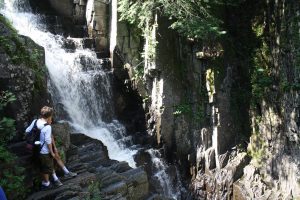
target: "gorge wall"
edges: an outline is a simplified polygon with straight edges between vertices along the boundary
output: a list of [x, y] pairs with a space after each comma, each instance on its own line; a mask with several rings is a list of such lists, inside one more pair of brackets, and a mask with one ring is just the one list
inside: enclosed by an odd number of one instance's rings
[[[155, 47], [155, 57], [150, 64], [146, 62], [141, 78], [132, 76], [137, 89], [143, 98], [146, 114], [148, 134], [152, 135], [160, 146], [164, 147], [166, 156], [172, 161], [177, 160], [184, 174], [191, 178], [191, 188], [195, 193], [189, 198], [198, 199], [225, 199], [229, 198], [240, 199], [290, 199], [299, 197], [298, 168], [299, 164], [298, 129], [299, 120], [298, 103], [298, 67], [299, 15], [298, 11], [299, 3], [292, 1], [242, 1], [233, 6], [226, 4], [218, 9], [218, 14], [224, 23], [223, 28], [227, 31], [226, 35], [214, 41], [207, 41], [195, 42], [180, 36], [174, 31], [169, 28], [171, 23], [167, 18], [158, 15], [158, 19], [153, 22], [154, 31], [151, 37], [158, 43]], [[139, 69], [128, 59], [133, 71], [137, 75]], [[144, 85], [137, 84], [141, 79]], [[147, 46], [147, 37], [144, 42]]]
[[[63, 1], [49, 1], [54, 10], [65, 18], [81, 25], [85, 24], [85, 17], [88, 19], [86, 29], [89, 37], [93, 39], [92, 45], [97, 50], [99, 57], [111, 56], [116, 83], [116, 88], [123, 89], [115, 93], [116, 114], [133, 133], [146, 130], [154, 140], [156, 145], [163, 148], [166, 158], [178, 165], [192, 192], [188, 199], [291, 199], [300, 197], [299, 174], [299, 70], [299, 2], [282, 0], [250, 1], [241, 1], [236, 5], [223, 5], [216, 11], [223, 22], [222, 27], [227, 31], [226, 35], [213, 41], [197, 41], [180, 35], [169, 27], [171, 23], [167, 17], [159, 15], [154, 24], [152, 38], [157, 43], [154, 48], [155, 56], [152, 60], [145, 61], [141, 54], [147, 41], [136, 27], [124, 21], [112, 22], [112, 15], [117, 12], [112, 5], [112, 1]], [[110, 56], [108, 50], [112, 43], [111, 27], [116, 25], [117, 31], [114, 52]], [[1, 80], [7, 79], [7, 73], [2, 72]], [[88, 16], [84, 15], [88, 9]], [[139, 102], [138, 106], [132, 102]]]

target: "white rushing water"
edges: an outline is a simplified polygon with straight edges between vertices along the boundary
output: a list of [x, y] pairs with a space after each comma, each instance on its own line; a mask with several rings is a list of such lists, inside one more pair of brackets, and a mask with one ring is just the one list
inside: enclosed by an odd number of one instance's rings
[[169, 166], [164, 162], [160, 153], [158, 150], [150, 149], [146, 151], [150, 154], [152, 163], [154, 169], [154, 173], [153, 175], [159, 182], [163, 190], [164, 195], [170, 198], [175, 199], [179, 199], [181, 193], [181, 189], [183, 188], [180, 181], [178, 181], [179, 175], [179, 174], [176, 168], [176, 181], [172, 181], [167, 173], [168, 168]]
[[75, 50], [71, 52], [65, 50], [62, 46], [65, 39], [61, 36], [53, 34], [45, 30], [40, 22], [39, 16], [31, 13], [27, 13], [18, 11], [13, 4], [14, 0], [5, 0], [4, 4], [4, 8], [1, 12], [9, 19], [18, 32], [22, 35], [28, 36], [45, 49], [45, 53], [46, 65], [50, 74], [51, 84], [53, 84], [56, 91], [57, 98], [64, 107], [70, 118], [70, 123], [79, 131], [93, 138], [101, 140], [107, 146], [110, 158], [121, 161], [127, 161], [131, 167], [135, 167], [135, 163], [133, 156], [137, 150], [130, 150], [121, 142], [126, 130], [118, 121], [114, 120], [110, 123], [103, 122], [103, 116], [107, 113], [112, 113], [112, 107], [111, 92], [109, 75], [102, 69], [101, 60], [97, 59], [95, 52], [88, 49], [83, 49], [80, 44], [81, 40], [69, 38], [69, 40], [77, 44]]
[[[131, 167], [135, 167], [135, 162], [133, 158], [137, 151], [127, 147], [131, 145], [131, 140], [130, 136], [126, 136], [126, 129], [116, 120], [104, 120], [106, 116], [113, 116], [111, 83], [109, 73], [102, 69], [102, 60], [97, 59], [96, 53], [88, 49], [83, 48], [82, 39], [74, 38], [67, 38], [68, 42], [75, 44], [76, 48], [71, 51], [67, 50], [63, 47], [66, 39], [59, 35], [55, 35], [46, 30], [44, 24], [40, 22], [42, 17], [31, 13], [18, 11], [13, 4], [15, 0], [4, 0], [5, 7], [0, 12], [6, 16], [21, 35], [24, 35], [29, 37], [45, 49], [45, 58], [51, 81], [50, 91], [56, 102], [63, 106], [69, 117], [68, 121], [77, 132], [81, 132], [92, 138], [101, 140], [108, 149], [109, 157], [119, 161], [127, 161]], [[154, 176], [158, 181], [161, 186], [163, 195], [173, 199], [180, 199], [182, 186], [179, 177], [178, 171], [176, 171], [176, 178], [171, 179], [167, 172], [168, 166], [161, 157], [159, 151], [151, 149], [147, 151], [150, 154], [153, 165]], [[87, 15], [88, 23], [93, 20], [93, 15], [92, 10], [93, 0], [88, 0], [88, 4]], [[108, 123], [103, 121], [111, 121]]]

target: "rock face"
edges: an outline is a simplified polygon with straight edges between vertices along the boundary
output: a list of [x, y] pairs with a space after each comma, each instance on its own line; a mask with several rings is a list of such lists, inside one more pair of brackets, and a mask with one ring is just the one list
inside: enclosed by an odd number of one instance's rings
[[[77, 37], [87, 37], [93, 39], [93, 46], [96, 50], [100, 58], [105, 58], [109, 57], [109, 43], [110, 15], [109, 17], [110, 9], [110, 1], [102, 0], [49, 0], [45, 2], [41, 2], [36, 0], [31, 0], [31, 5], [36, 8], [37, 8], [39, 12], [46, 13], [46, 19], [44, 19], [52, 24], [54, 19], [55, 23], [49, 27], [50, 31], [68, 36]], [[44, 8], [47, 3], [49, 6], [48, 8]]]
[[[244, 175], [240, 181], [234, 186], [239, 193], [240, 199], [249, 199], [249, 197], [257, 199], [295, 199], [300, 198], [299, 171], [300, 162], [299, 157], [300, 153], [299, 144], [299, 91], [297, 87], [299, 74], [296, 66], [300, 63], [296, 59], [299, 53], [292, 51], [286, 52], [285, 44], [289, 44], [288, 49], [297, 48], [298, 44], [297, 40], [294, 35], [299, 29], [299, 19], [295, 21], [289, 21], [300, 14], [294, 8], [299, 6], [299, 2], [289, 2], [287, 5], [282, 2], [267, 2], [266, 9], [271, 12], [265, 13], [266, 18], [263, 23], [267, 24], [265, 31], [268, 33], [265, 39], [269, 38], [271, 42], [268, 46], [274, 59], [271, 63], [272, 67], [270, 71], [270, 75], [273, 80], [263, 93], [262, 98], [257, 101], [256, 107], [254, 107], [252, 118], [253, 132], [256, 133], [251, 136], [249, 149], [253, 157], [251, 165], [244, 169]], [[277, 29], [281, 24], [287, 25], [291, 28]], [[257, 188], [252, 186], [257, 184]], [[282, 12], [284, 8], [286, 12]]]
[[[78, 173], [78, 177], [71, 179], [62, 179], [63, 185], [62, 187], [44, 192], [35, 191], [26, 199], [78, 199], [87, 198], [116, 199], [130, 199], [134, 200], [145, 199], [149, 196], [149, 185], [146, 172], [141, 168], [132, 169], [126, 162], [120, 162], [109, 159], [107, 149], [102, 143], [102, 142], [91, 139], [82, 134], [70, 134], [70, 129], [67, 124], [55, 124], [52, 126], [54, 136], [58, 145], [61, 155], [65, 155], [66, 165], [71, 171]], [[11, 151], [15, 153], [18, 157], [18, 162], [24, 166], [26, 170], [26, 185], [30, 188], [35, 185], [38, 189], [38, 183], [34, 183], [34, 180], [39, 176], [38, 169], [34, 168], [30, 161], [30, 157], [24, 152], [25, 142], [20, 142], [9, 147]], [[62, 173], [61, 169], [57, 168], [57, 172], [59, 175]]]
[[[211, 44], [204, 41], [200, 44], [182, 38], [169, 28], [170, 22], [162, 17], [158, 17], [155, 41], [159, 42], [155, 48], [156, 56], [154, 61], [149, 65], [145, 65], [143, 77], [144, 84], [137, 89], [141, 96], [148, 99], [144, 105], [146, 112], [147, 128], [149, 135], [153, 136], [157, 143], [163, 146], [169, 159], [178, 159], [182, 167], [191, 177], [192, 181], [191, 188], [196, 194], [190, 198], [199, 199], [282, 199], [299, 197], [299, 105], [298, 69], [296, 69], [299, 64], [296, 58], [299, 54], [290, 49], [299, 49], [298, 40], [299, 24], [297, 20], [293, 21], [295, 16], [299, 16], [299, 12], [294, 9], [299, 7], [299, 2], [293, 2], [261, 1], [255, 5], [246, 1], [236, 7], [227, 7], [219, 11], [224, 14], [224, 26], [228, 31], [227, 38], [219, 43]], [[257, 51], [263, 51], [262, 62], [258, 61]], [[129, 75], [134, 70], [129, 58]], [[264, 76], [256, 73], [262, 70], [266, 72]], [[261, 25], [255, 31], [256, 23]], [[245, 14], [245, 9], [253, 12]], [[256, 16], [264, 16], [257, 21]], [[263, 33], [258, 32], [263, 29]], [[270, 61], [266, 64], [266, 59]], [[256, 76], [259, 80], [255, 81]]]
[[32, 119], [40, 113], [40, 108], [44, 105], [51, 105], [51, 101], [46, 87], [47, 83], [47, 72], [44, 59], [44, 49], [33, 42], [31, 39], [24, 36], [18, 36], [15, 31], [8, 24], [2, 15], [0, 19], [0, 44], [0, 91], [11, 91], [17, 99], [7, 107], [5, 111], [6, 116], [8, 116], [16, 120], [16, 126], [19, 134], [23, 133], [25, 128]]

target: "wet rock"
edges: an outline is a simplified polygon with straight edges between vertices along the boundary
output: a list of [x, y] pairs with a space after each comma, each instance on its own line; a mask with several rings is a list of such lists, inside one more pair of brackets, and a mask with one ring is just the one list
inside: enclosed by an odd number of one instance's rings
[[206, 168], [210, 170], [215, 168], [216, 166], [215, 149], [211, 147], [212, 148], [207, 149], [205, 152], [205, 162], [206, 162], [205, 164]]
[[[113, 161], [108, 158], [106, 147], [99, 141], [89, 138], [82, 134], [71, 134], [71, 142], [68, 154], [67, 165], [71, 171], [78, 173], [77, 178], [63, 180], [63, 185], [62, 187], [44, 192], [36, 192], [27, 198], [36, 200], [41, 199], [85, 199], [97, 195], [103, 199], [126, 199], [139, 200], [149, 195], [148, 176], [142, 168], [131, 169], [126, 162]], [[60, 130], [57, 127], [56, 125], [56, 130]], [[61, 129], [65, 125], [61, 125]]]
[[219, 156], [220, 168], [224, 168], [227, 164], [229, 159], [229, 154], [230, 156], [229, 152], [226, 152], [226, 153]]
[[[207, 199], [227, 199], [228, 196], [232, 196], [233, 192], [232, 184], [241, 177], [242, 177], [243, 173], [243, 169], [249, 164], [250, 160], [249, 156], [245, 153], [240, 153], [231, 160], [229, 160], [227, 164], [224, 168], [211, 170], [208, 169], [204, 172], [199, 171], [197, 176], [195, 180], [194, 180], [192, 184], [194, 193], [194, 198], [200, 198], [204, 197]], [[211, 151], [211, 148], [206, 151]]]
[[70, 145], [71, 145], [70, 140], [70, 134], [71, 132], [70, 127], [68, 123], [64, 122], [65, 123], [59, 123], [51, 125], [52, 127], [52, 133], [53, 135], [56, 139], [57, 140], [59, 139], [63, 146], [66, 150], [69, 149]]
[[63, 42], [62, 49], [63, 47], [66, 51], [67, 52], [74, 53], [76, 50], [76, 46], [74, 42], [75, 41], [69, 40], [64, 40]]

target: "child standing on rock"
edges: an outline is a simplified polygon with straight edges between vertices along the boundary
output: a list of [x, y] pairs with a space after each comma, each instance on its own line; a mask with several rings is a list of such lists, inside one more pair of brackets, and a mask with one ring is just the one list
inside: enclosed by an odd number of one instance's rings
[[53, 110], [51, 107], [45, 106], [41, 110], [41, 118], [33, 121], [30, 126], [26, 129], [26, 133], [29, 133], [33, 128], [36, 125], [40, 132], [39, 144], [41, 145], [39, 154], [40, 168], [41, 173], [42, 177], [42, 185], [40, 189], [45, 190], [49, 189], [53, 187], [49, 180], [49, 174], [52, 174], [53, 179], [54, 183], [54, 186], [59, 187], [63, 185], [58, 178], [55, 172], [54, 167], [53, 161], [55, 159], [64, 172], [66, 177], [75, 177], [77, 174], [69, 171], [64, 164], [60, 157], [58, 153], [52, 133], [51, 124], [52, 124]]

